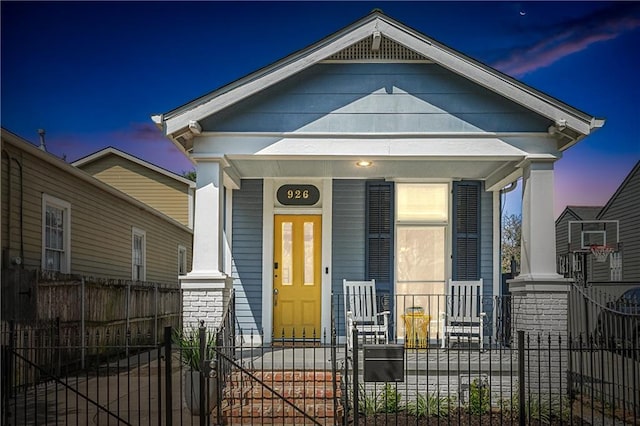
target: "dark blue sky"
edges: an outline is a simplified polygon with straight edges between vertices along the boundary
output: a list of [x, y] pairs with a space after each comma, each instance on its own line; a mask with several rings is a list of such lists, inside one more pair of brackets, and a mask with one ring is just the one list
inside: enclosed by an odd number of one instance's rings
[[111, 145], [179, 173], [192, 166], [152, 124], [149, 116], [170, 110], [309, 45], [365, 16], [374, 8], [443, 43], [590, 114], [608, 119], [605, 127], [568, 151], [556, 165], [556, 215], [567, 205], [603, 205], [640, 157], [640, 2], [235, 2], [1, 2], [1, 126], [37, 144], [37, 128], [46, 128], [48, 150], [71, 161]]

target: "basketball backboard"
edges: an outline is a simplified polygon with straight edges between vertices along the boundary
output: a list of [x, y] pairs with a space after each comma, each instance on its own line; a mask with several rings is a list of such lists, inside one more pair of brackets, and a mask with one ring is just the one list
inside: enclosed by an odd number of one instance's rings
[[568, 242], [569, 252], [589, 252], [592, 245], [596, 245], [600, 246], [605, 245], [613, 247], [615, 251], [618, 251], [619, 242], [619, 221], [615, 220], [587, 220], [583, 221], [568, 221]]

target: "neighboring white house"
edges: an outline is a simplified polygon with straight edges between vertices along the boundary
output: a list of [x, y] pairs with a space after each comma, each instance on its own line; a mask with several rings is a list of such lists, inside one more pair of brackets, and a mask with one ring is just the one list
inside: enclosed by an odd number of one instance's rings
[[166, 135], [197, 164], [197, 178], [193, 270], [181, 279], [187, 306], [205, 298], [211, 303], [184, 321], [218, 321], [229, 288], [236, 288], [238, 323], [245, 333], [262, 329], [268, 341], [273, 330], [328, 330], [332, 315], [331, 296], [342, 292], [342, 279], [376, 279], [379, 295], [443, 294], [448, 279], [483, 279], [485, 295], [500, 294], [500, 190], [522, 176], [522, 272], [511, 284], [511, 291], [535, 301], [537, 292], [566, 293], [567, 281], [557, 274], [553, 203], [554, 164], [566, 150], [605, 124], [603, 119], [593, 117], [454, 50], [376, 11], [351, 25], [279, 61], [153, 119]]

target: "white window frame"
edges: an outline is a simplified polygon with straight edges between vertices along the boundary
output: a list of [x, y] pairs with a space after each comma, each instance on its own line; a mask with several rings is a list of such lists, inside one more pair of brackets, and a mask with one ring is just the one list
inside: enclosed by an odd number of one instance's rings
[[[146, 232], [140, 228], [132, 227], [131, 250], [132, 268], [131, 272], [132, 280], [137, 281], [146, 281], [146, 268], [147, 264], [146, 259]], [[136, 274], [135, 267], [136, 269], [135, 259], [135, 237], [142, 237], [142, 270], [140, 276], [136, 278]]]
[[71, 248], [71, 203], [45, 193], [42, 193], [42, 230], [41, 234], [42, 239], [41, 248], [41, 270], [48, 270], [46, 266], [46, 211], [48, 206], [54, 207], [63, 210], [63, 247], [61, 264], [61, 268], [58, 272], [70, 274]]
[[[400, 230], [405, 227], [408, 228], [412, 227], [425, 229], [432, 228], [442, 228], [444, 233], [444, 245], [442, 255], [443, 262], [443, 281], [429, 280], [418, 280], [431, 285], [435, 283], [443, 286], [443, 291], [446, 291], [447, 278], [450, 273], [451, 233], [452, 211], [452, 186], [451, 182], [436, 181], [396, 181], [394, 191], [395, 195], [394, 210], [394, 290], [395, 296], [400, 296], [398, 293], [399, 284], [403, 283], [415, 285], [416, 281], [402, 280], [399, 279], [400, 274], [398, 269], [399, 265], [398, 261], [400, 254], [401, 247], [398, 241]], [[400, 206], [399, 195], [401, 186], [410, 186], [413, 185], [440, 185], [445, 186], [446, 216], [443, 220], [419, 218], [400, 219]], [[398, 308], [399, 301], [396, 301], [396, 319], [397, 323], [396, 334], [405, 328], [401, 318], [402, 313]], [[435, 336], [438, 323], [434, 317], [434, 312], [426, 312], [431, 315], [432, 320], [430, 324], [430, 336]], [[427, 298], [438, 297], [438, 293], [434, 293], [430, 291], [425, 291], [425, 294], [430, 294]], [[404, 341], [404, 337], [400, 335], [397, 336], [399, 341]], [[416, 295], [423, 294], [419, 290]], [[430, 307], [434, 308], [438, 301]]]
[[178, 276], [182, 276], [187, 274], [187, 251], [186, 247], [182, 245], [178, 245]]

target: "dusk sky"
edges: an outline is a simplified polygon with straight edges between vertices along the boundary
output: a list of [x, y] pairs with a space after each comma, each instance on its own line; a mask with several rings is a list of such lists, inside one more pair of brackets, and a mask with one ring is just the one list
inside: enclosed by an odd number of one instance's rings
[[[110, 145], [180, 174], [194, 166], [153, 125], [150, 116], [169, 111], [305, 47], [367, 15], [374, 8], [432, 38], [501, 71], [576, 108], [606, 120], [605, 126], [572, 148], [555, 164], [556, 216], [568, 205], [604, 205], [640, 157], [640, 2], [266, 2], [1, 2], [1, 126], [38, 145], [37, 129], [46, 128], [47, 150], [72, 161]], [[507, 212], [519, 213], [517, 195], [508, 197]]]

